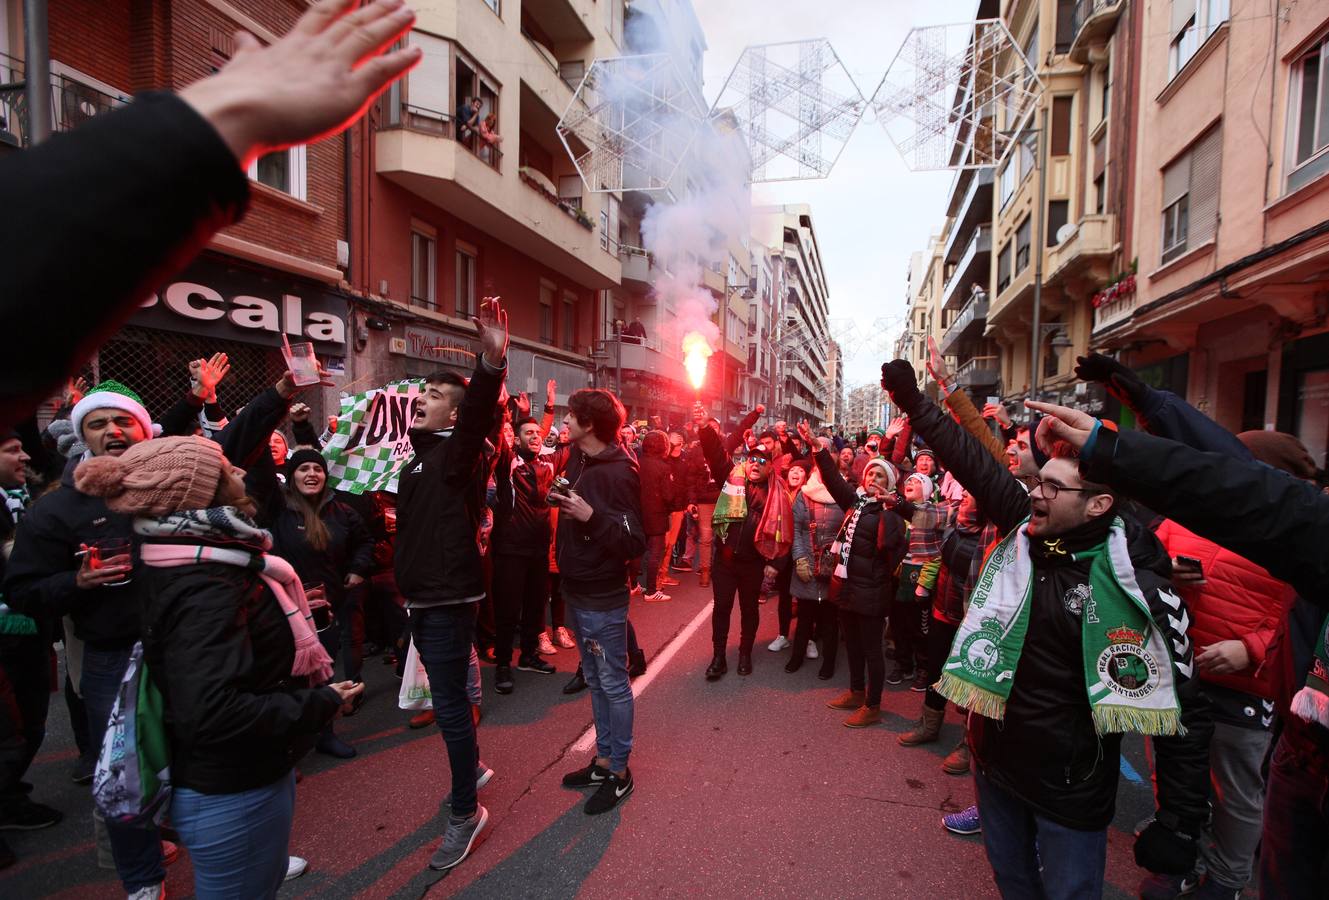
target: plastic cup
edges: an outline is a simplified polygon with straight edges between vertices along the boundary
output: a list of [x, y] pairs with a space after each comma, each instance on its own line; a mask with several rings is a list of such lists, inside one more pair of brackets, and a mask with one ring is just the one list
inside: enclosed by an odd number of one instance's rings
[[[327, 630], [332, 624], [333, 618], [331, 606], [324, 596], [322, 599], [311, 599], [309, 604], [311, 613], [316, 631], [320, 633]], [[316, 591], [324, 593], [325, 587], [324, 583], [318, 582], [303, 583], [303, 587], [307, 596]]]
[[[88, 542], [88, 559], [89, 567], [94, 570], [115, 566], [124, 566], [129, 567], [133, 564], [131, 539], [126, 538], [102, 538]], [[122, 580], [105, 583], [107, 587], [122, 586], [131, 582], [131, 577], [127, 574]]]
[[297, 386], [307, 386], [317, 384], [321, 381], [318, 371], [318, 366], [313, 343], [303, 342], [294, 344], [284, 343], [283, 348], [283, 355], [287, 366]]

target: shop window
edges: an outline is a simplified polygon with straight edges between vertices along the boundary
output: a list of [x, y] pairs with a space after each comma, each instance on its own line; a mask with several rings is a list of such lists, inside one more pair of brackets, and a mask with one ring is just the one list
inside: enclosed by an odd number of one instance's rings
[[1015, 274], [1022, 273], [1029, 263], [1031, 236], [1031, 226], [1032, 216], [1027, 216], [1017, 228], [1015, 240], [1016, 247], [1015, 252]]
[[1213, 239], [1216, 232], [1218, 213], [1219, 172], [1221, 164], [1221, 127], [1216, 127], [1202, 137], [1187, 151], [1163, 170], [1162, 224], [1163, 246], [1161, 261], [1165, 263], [1185, 253], [1188, 249], [1200, 246]]
[[474, 249], [459, 244], [456, 253], [456, 298], [455, 309], [457, 317], [465, 319], [477, 315], [478, 307], [476, 300], [476, 281], [477, 257]]
[[1209, 36], [1229, 18], [1229, 0], [1172, 0], [1169, 55], [1169, 78], [1175, 77], [1183, 68]]
[[1287, 178], [1287, 191], [1295, 190], [1329, 170], [1329, 122], [1329, 38], [1325, 38], [1302, 57], [1293, 65], [1290, 87], [1290, 106], [1288, 118], [1288, 140], [1290, 172]]
[[436, 241], [434, 237], [419, 230], [411, 229], [411, 245], [412, 261], [411, 304], [431, 309], [436, 308]]
[[249, 164], [248, 174], [250, 179], [287, 194], [302, 201], [307, 199], [306, 157], [306, 145], [301, 145], [261, 156]]
[[1052, 247], [1057, 246], [1060, 242], [1059, 233], [1064, 226], [1068, 224], [1069, 212], [1069, 200], [1055, 200], [1048, 203], [1048, 215], [1046, 233], [1047, 246]]

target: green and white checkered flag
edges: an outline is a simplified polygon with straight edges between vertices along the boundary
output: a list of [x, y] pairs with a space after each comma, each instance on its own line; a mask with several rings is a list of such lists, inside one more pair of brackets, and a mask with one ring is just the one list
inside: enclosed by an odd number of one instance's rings
[[327, 460], [329, 479], [335, 489], [357, 495], [377, 491], [396, 493], [399, 469], [414, 454], [407, 434], [412, 420], [415, 400], [422, 390], [423, 379], [393, 382], [382, 387], [342, 398], [336, 433], [325, 442], [323, 453]]

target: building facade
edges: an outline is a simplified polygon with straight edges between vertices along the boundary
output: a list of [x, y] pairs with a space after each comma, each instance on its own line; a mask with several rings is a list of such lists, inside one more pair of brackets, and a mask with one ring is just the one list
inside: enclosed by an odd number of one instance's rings
[[849, 390], [845, 403], [843, 423], [843, 432], [846, 437], [853, 437], [874, 428], [885, 427], [885, 409], [889, 397], [877, 384], [865, 384]]

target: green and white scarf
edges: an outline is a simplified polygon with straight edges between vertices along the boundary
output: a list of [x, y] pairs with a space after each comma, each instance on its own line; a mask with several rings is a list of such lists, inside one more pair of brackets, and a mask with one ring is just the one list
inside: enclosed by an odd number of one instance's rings
[[1329, 729], [1329, 616], [1327, 616], [1318, 639], [1311, 668], [1307, 676], [1306, 683], [1294, 696], [1291, 705], [1291, 711], [1300, 718], [1309, 723], [1316, 723]]
[[716, 537], [722, 545], [727, 540], [728, 530], [731, 524], [744, 522], [747, 514], [746, 481], [742, 465], [735, 465], [731, 471], [716, 502], [713, 513], [713, 530]]
[[[1156, 626], [1137, 582], [1129, 556], [1123, 521], [1116, 517], [1104, 543], [1072, 556], [1091, 560], [1089, 593], [1083, 600], [1081, 623], [1085, 682], [1096, 730], [1100, 734], [1130, 731], [1150, 735], [1184, 735], [1174, 679], [1172, 658], [1161, 630]], [[1027, 519], [994, 548], [975, 585], [969, 606], [935, 689], [956, 704], [991, 719], [1002, 720], [1009, 699], [1030, 620], [1033, 577]]]

